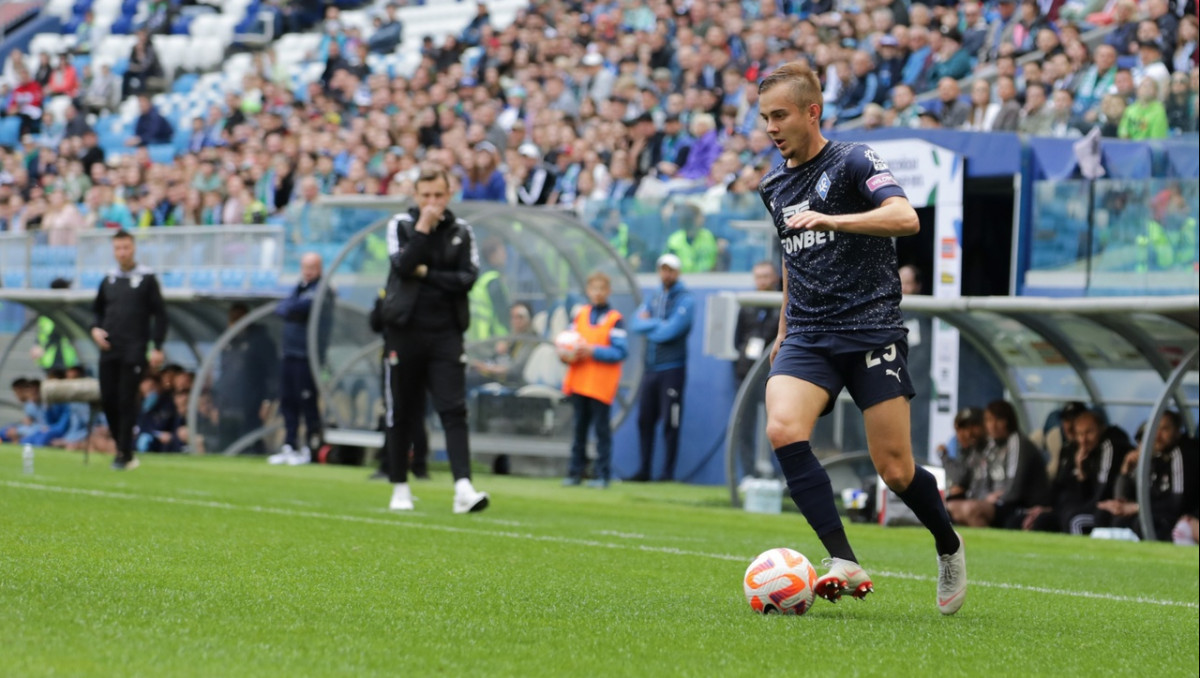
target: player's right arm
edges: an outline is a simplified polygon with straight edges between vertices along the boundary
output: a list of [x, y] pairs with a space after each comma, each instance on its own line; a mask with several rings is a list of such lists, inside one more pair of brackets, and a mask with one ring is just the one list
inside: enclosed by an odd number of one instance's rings
[[773, 364], [775, 358], [786, 335], [786, 312], [788, 304], [788, 280], [786, 264], [786, 260], [784, 258], [781, 262], [781, 269], [784, 273], [782, 277], [782, 299], [777, 333], [769, 358], [769, 364]]

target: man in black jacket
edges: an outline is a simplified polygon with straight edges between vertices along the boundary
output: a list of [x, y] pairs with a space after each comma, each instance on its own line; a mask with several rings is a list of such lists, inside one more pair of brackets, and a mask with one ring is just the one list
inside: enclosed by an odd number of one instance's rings
[[[734, 376], [739, 387], [761, 356], [772, 347], [778, 333], [779, 307], [744, 306], [739, 310], [735, 333], [734, 342], [739, 355], [733, 364]], [[741, 474], [745, 476], [757, 477], [760, 471], [757, 467], [756, 426], [743, 425], [739, 432], [739, 455], [742, 465]], [[780, 276], [774, 264], [768, 260], [757, 262], [751, 270], [756, 291], [780, 291]], [[763, 471], [769, 476], [773, 469]]]
[[135, 261], [136, 250], [133, 236], [120, 229], [112, 238], [113, 253], [118, 266], [102, 280], [94, 304], [95, 317], [90, 334], [100, 350], [99, 377], [103, 407], [116, 447], [116, 458], [112, 466], [113, 470], [131, 470], [139, 464], [133, 453], [134, 445], [133, 430], [140, 412], [139, 384], [147, 366], [147, 349], [150, 342], [155, 346], [149, 353], [149, 367], [161, 367], [164, 358], [162, 349], [167, 329], [167, 315], [159, 284], [153, 272]]
[[465, 396], [465, 357], [462, 338], [470, 319], [468, 294], [479, 273], [478, 255], [470, 225], [447, 210], [451, 194], [448, 172], [439, 167], [423, 168], [415, 184], [415, 208], [394, 217], [386, 227], [390, 267], [382, 312], [385, 328], [385, 381], [388, 385], [386, 423], [392, 433], [386, 437], [389, 476], [394, 487], [389, 509], [400, 511], [414, 509], [408, 481], [411, 413], [422, 407], [423, 393], [429, 392], [442, 423], [455, 486], [454, 513], [479, 512], [488, 506], [488, 494], [476, 491], [470, 480], [470, 461]]

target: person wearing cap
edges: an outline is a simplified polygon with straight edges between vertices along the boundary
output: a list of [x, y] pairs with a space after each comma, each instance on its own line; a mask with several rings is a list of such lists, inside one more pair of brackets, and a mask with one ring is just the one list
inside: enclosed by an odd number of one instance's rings
[[1156, 39], [1139, 41], [1138, 62], [1131, 70], [1135, 83], [1139, 86], [1145, 79], [1151, 79], [1156, 82], [1159, 100], [1164, 100], [1169, 89], [1170, 81], [1170, 73], [1163, 61], [1163, 49], [1161, 43]]
[[783, 64], [759, 83], [759, 110], [767, 131], [785, 159], [759, 182], [760, 196], [772, 216], [783, 252], [784, 283], [778, 336], [770, 352], [771, 368], [766, 387], [767, 433], [793, 500], [830, 555], [827, 572], [815, 581], [814, 593], [833, 602], [846, 595], [861, 599], [873, 591], [873, 583], [852, 549], [835, 504], [831, 479], [813, 452], [810, 440], [820, 416], [832, 412], [841, 391], [846, 388], [862, 412], [870, 456], [878, 474], [932, 535], [937, 556], [936, 604], [940, 614], [955, 614], [964, 602], [967, 586], [964, 544], [954, 529], [933, 475], [913, 460], [910, 400], [916, 394], [907, 361], [908, 346], [900, 306], [902, 294], [894, 238], [916, 234], [921, 226], [916, 213], [883, 156], [865, 144], [825, 139], [820, 129], [823, 105], [821, 83], [806, 61]]
[[531, 142], [527, 142], [520, 145], [518, 149], [522, 164], [523, 174], [519, 175], [521, 179], [521, 184], [517, 189], [518, 204], [529, 206], [544, 205], [548, 203], [556, 185], [557, 177], [556, 169], [544, 162], [541, 151], [537, 145]]
[[656, 264], [662, 288], [647, 298], [634, 314], [631, 325], [632, 332], [645, 336], [644, 371], [639, 390], [639, 404], [638, 423], [640, 462], [638, 471], [627, 480], [644, 483], [652, 478], [654, 454], [658, 425], [661, 420], [665, 445], [665, 458], [661, 473], [654, 477], [658, 480], [673, 480], [677, 458], [687, 364], [687, 343], [694, 319], [694, 300], [692, 294], [680, 279], [682, 265], [678, 256], [666, 252], [658, 258]]
[[[948, 489], [946, 496], [947, 501], [967, 498], [971, 471], [978, 455], [982, 454], [986, 444], [982, 409], [974, 407], [965, 407], [955, 415], [954, 422], [955, 435], [946, 442], [937, 446], [936, 451], [937, 460], [945, 470]], [[952, 517], [954, 512], [951, 508]]]
[[987, 436], [987, 448], [967, 467], [965, 478], [966, 495], [961, 501], [949, 502], [955, 522], [972, 527], [1000, 527], [1020, 530], [1028, 512], [1051, 501], [1049, 485], [1043, 458], [1035, 445], [1019, 431], [1015, 410], [1010, 402], [997, 400], [988, 404], [983, 413], [983, 421]]

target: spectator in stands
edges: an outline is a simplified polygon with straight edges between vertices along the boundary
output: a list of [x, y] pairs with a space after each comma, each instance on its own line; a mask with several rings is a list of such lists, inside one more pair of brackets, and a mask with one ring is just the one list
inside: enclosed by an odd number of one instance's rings
[[285, 211], [284, 221], [291, 225], [291, 231], [299, 242], [319, 242], [328, 239], [332, 232], [330, 209], [317, 205], [321, 194], [318, 180], [311, 175], [300, 179], [298, 199], [292, 199]]
[[98, 74], [92, 65], [85, 66], [82, 87], [82, 105], [85, 112], [96, 114], [108, 112], [115, 108], [121, 95], [121, 84], [113, 73], [110, 66], [106, 63], [100, 64]]
[[1186, 73], [1195, 69], [1200, 65], [1200, 47], [1198, 47], [1198, 36], [1200, 32], [1198, 28], [1198, 20], [1196, 16], [1189, 14], [1182, 18], [1179, 27], [1175, 49], [1170, 55], [1173, 72]]
[[1123, 111], [1117, 134], [1121, 139], [1140, 140], [1165, 138], [1169, 132], [1166, 110], [1158, 95], [1158, 84], [1155, 79], [1147, 77], [1137, 86], [1137, 100]]
[[1165, 102], [1165, 109], [1168, 121], [1168, 126], [1172, 133], [1181, 133], [1195, 131], [1196, 127], [1196, 94], [1189, 89], [1188, 74], [1181, 72], [1172, 74], [1170, 84], [1170, 91]]
[[65, 53], [58, 57], [57, 64], [50, 74], [46, 85], [46, 89], [50, 95], [59, 95], [73, 98], [79, 93], [79, 80], [77, 72], [71, 57]]
[[395, 52], [402, 42], [403, 32], [403, 22], [397, 15], [398, 6], [394, 2], [388, 4], [385, 9], [386, 16], [376, 16], [373, 21], [375, 31], [367, 42], [370, 52], [385, 54]]
[[694, 302], [691, 293], [680, 280], [681, 262], [676, 255], [668, 253], [659, 257], [657, 264], [662, 289], [646, 299], [638, 310], [631, 328], [634, 333], [645, 335], [648, 343], [644, 355], [646, 363], [639, 391], [639, 410], [638, 423], [640, 450], [640, 468], [629, 480], [636, 482], [650, 481], [658, 422], [662, 419], [665, 444], [665, 466], [658, 480], [673, 480], [682, 418], [682, 402], [686, 377], [687, 339], [692, 327]]
[[460, 39], [463, 44], [469, 47], [478, 46], [481, 42], [485, 28], [490, 27], [490, 14], [487, 6], [485, 2], [478, 2], [476, 14], [463, 30]]
[[[308, 341], [308, 326], [316, 291], [320, 283], [323, 263], [320, 255], [314, 252], [303, 254], [300, 263], [300, 280], [288, 297], [279, 302], [275, 313], [283, 318], [284, 325], [282, 337], [282, 364], [280, 370], [280, 410], [285, 420], [285, 440], [280, 452], [267, 458], [270, 464], [305, 465], [313, 460], [312, 448], [319, 447], [323, 426], [317, 400], [317, 389], [310, 365], [310, 351], [316, 350], [317, 363], [323, 365], [332, 327], [333, 293], [323, 306], [321, 317], [318, 321], [317, 346], [310, 347]], [[305, 442], [300, 444], [299, 431], [302, 417], [305, 425]]]
[[1112, 88], [1117, 71], [1117, 51], [1112, 45], [1102, 44], [1093, 49], [1092, 62], [1080, 75], [1075, 84], [1075, 114], [1082, 117], [1086, 122], [1093, 123], [1098, 117], [1097, 106], [1105, 94]]
[[181, 450], [175, 437], [176, 422], [178, 414], [175, 408], [172, 391], [162, 387], [156, 374], [146, 373], [140, 383], [141, 405], [141, 412], [137, 420], [135, 448], [137, 452], [177, 452]]
[[980, 57], [980, 62], [994, 62], [1002, 55], [1011, 53], [1011, 48], [1007, 47], [1010, 43], [1010, 37], [1019, 18], [1016, 8], [1016, 0], [998, 0], [995, 6], [993, 15], [988, 24], [986, 36]]
[[29, 72], [23, 63], [19, 63], [14, 70], [16, 84], [8, 99], [7, 114], [18, 116], [21, 120], [20, 131], [21, 135], [37, 133], [41, 128], [44, 98], [43, 90], [40, 84], [30, 76]]
[[149, 34], [145, 29], [137, 31], [134, 45], [128, 59], [127, 70], [123, 76], [121, 89], [122, 97], [128, 97], [135, 94], [141, 94], [151, 89], [152, 79], [163, 78], [163, 71], [156, 51], [149, 38]]
[[533, 352], [542, 342], [532, 325], [533, 312], [531, 306], [525, 302], [516, 302], [509, 307], [508, 313], [510, 330], [504, 338], [490, 344], [491, 352], [483, 359], [471, 359], [470, 364], [483, 379], [496, 382], [510, 388], [517, 388], [525, 383], [524, 376], [525, 368]]
[[125, 142], [127, 146], [138, 147], [171, 143], [174, 133], [171, 123], [164, 118], [152, 102], [149, 96], [143, 94], [138, 96], [139, 115], [135, 124], [134, 135]]
[[462, 200], [476, 200], [502, 202], [507, 201], [507, 187], [504, 173], [499, 167], [499, 152], [493, 144], [485, 140], [476, 144], [473, 151], [468, 157], [468, 167], [463, 183]]
[[1104, 39], [1104, 43], [1113, 46], [1117, 51], [1119, 56], [1128, 56], [1133, 54], [1137, 51], [1136, 34], [1138, 21], [1137, 12], [1137, 4], [1132, 0], [1118, 0], [1113, 11], [1113, 22], [1116, 26]]
[[717, 256], [717, 246], [716, 239], [712, 232], [704, 227], [704, 216], [699, 208], [691, 204], [683, 204], [676, 209], [678, 228], [668, 236], [665, 247], [665, 251], [677, 257], [680, 264], [678, 270], [683, 273], [708, 272], [714, 270]]
[[889, 112], [890, 126], [915, 128], [920, 125], [919, 117], [921, 109], [915, 102], [915, 94], [913, 88], [906, 84], [900, 83], [893, 88], [891, 94], [891, 108]]
[[[1186, 457], [1196, 455], [1195, 443], [1182, 435], [1182, 420], [1178, 413], [1168, 410], [1161, 417], [1152, 448], [1149, 483], [1150, 504], [1155, 534], [1153, 538], [1166, 541], [1171, 539], [1172, 530], [1185, 513]], [[1140, 454], [1139, 449], [1134, 448], [1125, 457], [1114, 485], [1114, 498], [1098, 502], [1095, 518], [1095, 527], [1124, 527], [1132, 529], [1143, 538], [1152, 537], [1141, 533], [1136, 488], [1137, 483], [1135, 473]]]
[[1120, 124], [1127, 106], [1125, 98], [1119, 94], [1114, 93], [1105, 96], [1101, 103], [1100, 110], [1096, 122], [1100, 128], [1102, 137], [1118, 139]]
[[48, 206], [42, 220], [42, 229], [47, 233], [47, 244], [51, 246], [72, 246], [76, 244], [77, 233], [85, 227], [83, 216], [73, 203], [67, 201], [65, 193], [60, 190], [49, 191]]
[[520, 146], [518, 152], [522, 161], [515, 177], [520, 181], [520, 185], [517, 189], [517, 204], [531, 206], [547, 204], [556, 184], [557, 172], [553, 167], [543, 161], [542, 152], [536, 144], [527, 142]]
[[94, 14], [91, 9], [87, 9], [74, 30], [75, 43], [74, 52], [78, 54], [85, 55], [90, 54], [94, 37]]
[[1163, 48], [1157, 40], [1139, 41], [1138, 58], [1138, 64], [1131, 69], [1135, 84], [1139, 85], [1146, 79], [1153, 79], [1157, 86], [1156, 90], [1160, 93], [1160, 99], [1165, 98], [1169, 85], [1170, 73], [1162, 60]]
[[140, 28], [150, 35], [164, 34], [169, 33], [173, 18], [172, 5], [165, 0], [151, 0], [146, 7], [145, 18]]
[[850, 120], [861, 116], [866, 105], [875, 101], [877, 96], [879, 85], [878, 79], [875, 73], [875, 63], [867, 52], [858, 50], [853, 53], [850, 63], [851, 82], [849, 87], [845, 88], [840, 96], [836, 106], [838, 121]]
[[1020, 121], [1018, 125], [1018, 132], [1032, 136], [1045, 136], [1050, 134], [1053, 112], [1046, 100], [1045, 87], [1039, 83], [1030, 83], [1026, 85], [1025, 96], [1025, 103], [1021, 111]]
[[971, 72], [973, 66], [970, 53], [962, 46], [963, 38], [957, 29], [942, 27], [941, 32], [941, 44], [933, 59], [933, 63], [929, 72], [929, 80], [938, 82], [947, 77], [957, 80], [967, 77]]
[[970, 114], [970, 105], [961, 99], [961, 89], [957, 80], [951, 77], [942, 77], [937, 84], [938, 101], [940, 105], [938, 111], [942, 127], [953, 129], [958, 129], [966, 123]]
[[1070, 138], [1082, 136], [1082, 132], [1077, 125], [1073, 112], [1074, 101], [1070, 90], [1064, 89], [1054, 90], [1051, 106], [1050, 135], [1059, 138]]
[[991, 101], [991, 85], [986, 80], [978, 79], [972, 82], [970, 96], [971, 101], [967, 119], [962, 128], [972, 131], [992, 131], [996, 119], [1002, 106], [998, 103]]

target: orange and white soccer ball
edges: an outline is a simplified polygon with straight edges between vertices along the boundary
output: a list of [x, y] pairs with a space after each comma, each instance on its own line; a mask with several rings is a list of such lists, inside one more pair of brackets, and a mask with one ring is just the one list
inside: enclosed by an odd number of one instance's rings
[[810, 608], [815, 598], [816, 571], [810, 561], [802, 554], [787, 548], [774, 548], [763, 553], [754, 559], [746, 571], [744, 579], [744, 590], [747, 600], [755, 611], [765, 614], [772, 613], [802, 615]]
[[561, 331], [555, 338], [555, 347], [560, 360], [566, 363], [572, 363], [579, 359], [579, 351], [586, 343], [581, 335], [576, 331], [572, 329]]

